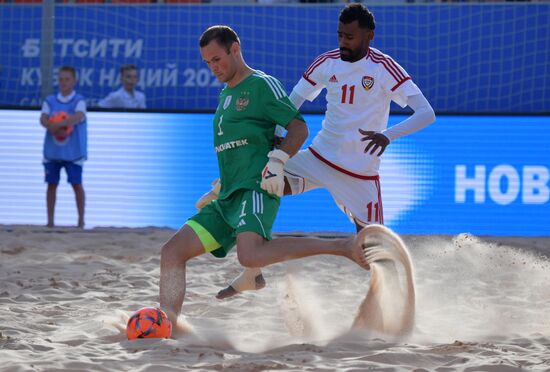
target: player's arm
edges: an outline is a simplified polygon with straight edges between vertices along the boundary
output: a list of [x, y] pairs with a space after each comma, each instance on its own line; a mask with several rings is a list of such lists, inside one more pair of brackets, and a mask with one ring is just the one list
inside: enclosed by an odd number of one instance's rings
[[407, 97], [407, 105], [414, 111], [413, 114], [403, 121], [381, 132], [391, 141], [418, 131], [426, 127], [435, 121], [435, 114], [433, 109], [423, 94], [418, 94]]
[[287, 153], [291, 157], [295, 155], [300, 149], [303, 144], [308, 137], [309, 133], [306, 123], [303, 121], [298, 119], [294, 119], [286, 126], [287, 134], [280, 145], [279, 149]]
[[382, 155], [389, 143], [399, 138], [423, 129], [435, 121], [435, 114], [433, 109], [422, 93], [420, 93], [407, 97], [407, 105], [413, 109], [413, 114], [401, 122], [385, 130], [380, 133], [372, 131], [365, 131], [359, 128], [359, 131], [363, 137], [360, 141], [369, 141], [364, 151], [366, 153], [375, 154], [379, 149], [378, 156]]
[[284, 192], [284, 166], [288, 159], [297, 153], [307, 138], [309, 134], [307, 127], [304, 121], [294, 118], [287, 126], [287, 135], [283, 140], [280, 147], [268, 153], [268, 161], [262, 172], [262, 176], [261, 187], [269, 193], [282, 197]]
[[[293, 103], [295, 107], [299, 110], [302, 105], [305, 101], [306, 99], [303, 97], [293, 89], [293, 90], [289, 96], [289, 100]], [[275, 135], [275, 147], [280, 148], [286, 134], [286, 129], [281, 126], [278, 125], [276, 128]]]

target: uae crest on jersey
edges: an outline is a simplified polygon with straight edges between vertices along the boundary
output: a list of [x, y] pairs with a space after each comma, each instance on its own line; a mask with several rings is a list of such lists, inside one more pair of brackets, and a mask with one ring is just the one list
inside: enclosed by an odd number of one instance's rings
[[367, 91], [371, 89], [374, 84], [374, 78], [370, 76], [363, 76], [362, 80], [362, 84], [363, 88]]
[[245, 97], [239, 97], [236, 102], [236, 110], [239, 111], [243, 111], [248, 106], [249, 102], [249, 98]]

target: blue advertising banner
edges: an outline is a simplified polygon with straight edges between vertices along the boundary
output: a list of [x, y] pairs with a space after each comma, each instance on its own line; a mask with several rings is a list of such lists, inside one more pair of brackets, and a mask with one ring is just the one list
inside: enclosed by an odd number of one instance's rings
[[[57, 4], [55, 8], [53, 49], [55, 67], [68, 64], [77, 68], [79, 77], [78, 90], [87, 98], [89, 107], [95, 106], [100, 99], [119, 86], [119, 69], [122, 64], [135, 63], [140, 69], [139, 88], [146, 93], [148, 108], [178, 110], [214, 109], [221, 85], [201, 60], [198, 45], [199, 36], [209, 26], [216, 24], [229, 24], [240, 34], [245, 59], [253, 67], [279, 78], [289, 92], [315, 57], [324, 52], [337, 48], [337, 21], [342, 5], [290, 5], [278, 6], [244, 5], [238, 6], [204, 5], [99, 5]], [[390, 55], [405, 68], [438, 112], [550, 112], [550, 4], [435, 4], [431, 5], [372, 6], [377, 24], [373, 46]], [[40, 66], [45, 41], [42, 37], [42, 7], [37, 5], [0, 4], [0, 105], [39, 106], [42, 80]], [[324, 100], [320, 97], [316, 102], [304, 105], [304, 110], [324, 111]]]
[[[456, 234], [466, 232], [478, 235], [513, 236], [550, 236], [550, 153], [546, 150], [550, 139], [550, 117], [439, 116], [434, 124], [419, 132], [400, 139], [391, 144], [383, 155], [381, 177], [385, 222], [399, 233], [420, 234]], [[89, 160], [85, 163], [83, 181], [87, 198], [86, 226], [167, 226], [177, 229], [195, 212], [194, 202], [210, 188], [210, 183], [218, 174], [212, 138], [212, 114], [117, 113], [89, 112]], [[0, 110], [0, 224], [46, 224], [45, 187], [43, 182], [42, 149], [44, 130], [38, 123], [39, 111]], [[274, 228], [276, 232], [306, 231], [353, 232], [354, 227], [337, 207], [325, 190], [315, 190], [301, 195], [284, 197]], [[73, 191], [62, 173], [56, 212], [56, 224], [73, 225], [77, 222]], [[305, 115], [312, 135], [320, 129], [322, 117], [317, 115]], [[392, 116], [389, 124], [399, 122], [404, 117]]]

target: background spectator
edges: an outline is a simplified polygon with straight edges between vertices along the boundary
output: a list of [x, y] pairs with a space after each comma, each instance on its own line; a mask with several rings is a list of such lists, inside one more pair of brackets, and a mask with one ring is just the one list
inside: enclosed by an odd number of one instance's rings
[[121, 67], [120, 71], [121, 75], [120, 76], [122, 87], [115, 91], [110, 93], [103, 99], [99, 101], [98, 106], [104, 108], [117, 108], [146, 109], [146, 99], [145, 94], [135, 89], [138, 82], [138, 74], [137, 67], [132, 64], [126, 64]]
[[84, 227], [84, 215], [85, 195], [82, 183], [83, 162], [87, 159], [87, 135], [86, 106], [84, 98], [74, 91], [76, 80], [76, 73], [74, 68], [70, 66], [62, 66], [59, 71], [59, 94], [47, 96], [42, 106], [42, 112], [39, 123], [47, 129], [45, 136], [43, 150], [45, 174], [45, 181], [48, 185], [47, 190], [47, 227], [54, 227], [54, 214], [56, 199], [56, 193], [60, 178], [60, 172], [63, 167], [67, 174], [68, 181], [72, 186], [75, 193], [78, 216], [77, 227]]

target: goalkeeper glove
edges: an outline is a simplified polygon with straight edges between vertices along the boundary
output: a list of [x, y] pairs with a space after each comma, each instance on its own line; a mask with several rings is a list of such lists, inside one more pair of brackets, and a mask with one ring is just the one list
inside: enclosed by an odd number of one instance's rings
[[261, 187], [269, 193], [280, 197], [283, 196], [284, 188], [284, 175], [283, 168], [290, 156], [284, 151], [277, 149], [268, 153], [268, 161], [262, 172], [262, 176]]

